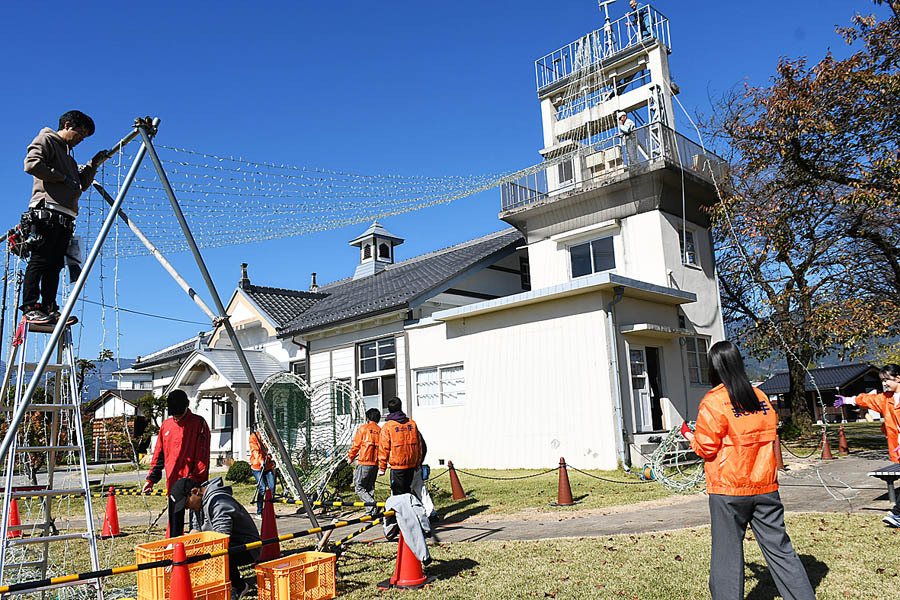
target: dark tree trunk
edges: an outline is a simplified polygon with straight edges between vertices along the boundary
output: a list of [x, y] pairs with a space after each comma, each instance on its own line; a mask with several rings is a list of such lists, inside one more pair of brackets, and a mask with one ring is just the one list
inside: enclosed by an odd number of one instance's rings
[[789, 378], [789, 385], [788, 398], [791, 409], [791, 419], [792, 423], [800, 428], [803, 434], [811, 433], [813, 429], [813, 416], [810, 412], [807, 402], [805, 389], [806, 375], [806, 370], [803, 363], [790, 356], [787, 357]]

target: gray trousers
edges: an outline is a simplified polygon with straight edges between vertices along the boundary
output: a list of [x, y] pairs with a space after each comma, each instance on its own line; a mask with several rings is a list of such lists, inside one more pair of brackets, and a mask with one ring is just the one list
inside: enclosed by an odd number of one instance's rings
[[[375, 503], [374, 492], [378, 469], [378, 465], [357, 465], [353, 478], [354, 491], [363, 502], [371, 503]], [[372, 506], [366, 508], [366, 515], [373, 515], [378, 512], [378, 508]]]
[[806, 572], [792, 545], [784, 525], [784, 511], [778, 491], [765, 494], [748, 496], [709, 495], [712, 542], [709, 587], [713, 600], [742, 600], [744, 596], [744, 567], [743, 539], [749, 523], [767, 563], [777, 588], [785, 600], [814, 600], [815, 596]]

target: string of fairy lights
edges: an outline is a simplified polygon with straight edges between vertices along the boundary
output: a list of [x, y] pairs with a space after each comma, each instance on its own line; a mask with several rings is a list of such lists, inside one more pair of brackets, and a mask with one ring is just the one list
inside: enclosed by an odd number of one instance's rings
[[[222, 156], [159, 144], [157, 150], [170, 182], [200, 247], [209, 248], [290, 237], [343, 227], [446, 203], [498, 187], [527, 173], [545, 169], [572, 156], [560, 157], [516, 172], [427, 177], [387, 174], [370, 175], [255, 161], [233, 156]], [[141, 166], [127, 196], [124, 209], [162, 252], [182, 251], [187, 248], [163, 188], [151, 163], [146, 160]], [[78, 221], [78, 232], [97, 231], [109, 208], [101, 195], [91, 190], [82, 197]], [[146, 254], [148, 250], [136, 239], [127, 235], [118, 237], [116, 255], [124, 257]], [[98, 173], [97, 180], [112, 193], [121, 179], [118, 167], [110, 161]], [[129, 163], [136, 148], [127, 146], [116, 162]]]

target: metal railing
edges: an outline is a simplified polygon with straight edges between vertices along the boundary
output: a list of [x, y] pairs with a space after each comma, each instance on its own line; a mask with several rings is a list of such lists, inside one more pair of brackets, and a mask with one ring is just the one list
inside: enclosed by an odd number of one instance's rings
[[680, 168], [712, 183], [714, 178], [721, 183], [725, 177], [726, 162], [710, 151], [706, 151], [698, 144], [662, 124], [649, 124], [636, 129], [629, 135], [618, 134], [583, 147], [571, 153], [568, 159], [556, 160], [545, 168], [504, 183], [500, 186], [502, 211], [526, 206], [552, 196], [561, 196], [579, 193], [602, 186], [614, 178], [619, 178], [630, 170], [661, 161]]
[[582, 70], [593, 66], [625, 50], [649, 41], [657, 40], [667, 48], [671, 48], [668, 18], [648, 4], [606, 25], [535, 61], [536, 82], [538, 92]]

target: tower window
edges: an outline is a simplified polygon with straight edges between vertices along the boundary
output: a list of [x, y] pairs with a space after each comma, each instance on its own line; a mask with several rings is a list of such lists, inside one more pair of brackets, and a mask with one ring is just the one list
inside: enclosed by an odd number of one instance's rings
[[372, 248], [370, 244], [365, 244], [363, 247], [363, 259], [368, 259], [372, 258]]
[[572, 277], [576, 277], [615, 269], [615, 255], [612, 237], [605, 237], [569, 247]]
[[560, 185], [572, 182], [574, 180], [573, 165], [572, 160], [562, 162], [558, 164], [558, 173], [559, 181]]
[[381, 243], [379, 246], [379, 258], [390, 259], [390, 247], [385, 243]]

